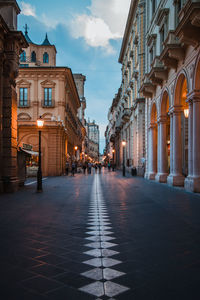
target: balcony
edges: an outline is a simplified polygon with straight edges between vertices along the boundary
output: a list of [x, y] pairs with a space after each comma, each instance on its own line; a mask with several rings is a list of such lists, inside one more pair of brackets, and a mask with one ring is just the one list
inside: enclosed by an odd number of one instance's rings
[[43, 98], [42, 103], [42, 107], [45, 108], [54, 108], [55, 106], [55, 100], [44, 100]]
[[175, 35], [179, 38], [180, 42], [185, 44], [187, 45], [191, 45], [194, 47], [198, 46], [200, 42], [200, 36], [199, 32], [200, 24], [200, 2], [188, 0], [185, 4], [181, 10], [179, 14], [179, 23], [175, 31]]
[[185, 55], [185, 51], [184, 50], [181, 46], [181, 44], [179, 40], [175, 35], [174, 31], [169, 31], [168, 35], [165, 41], [163, 46], [163, 50], [160, 55], [160, 59], [166, 67], [176, 69], [180, 60], [184, 60]]
[[155, 57], [151, 65], [152, 68], [151, 69], [150, 73], [148, 75], [149, 80], [151, 80], [153, 84], [158, 85], [162, 85], [164, 79], [165, 80], [166, 80], [168, 75], [168, 72], [166, 68], [160, 60], [159, 57]]
[[18, 103], [18, 108], [29, 108], [30, 106], [30, 100], [25, 100], [23, 101], [19, 100]]
[[122, 115], [122, 119], [124, 123], [128, 122], [130, 120], [131, 114], [132, 113], [131, 109], [127, 108], [124, 108]]
[[143, 94], [144, 97], [153, 98], [153, 96], [156, 90], [156, 85], [155, 85], [149, 80], [148, 75], [149, 74], [146, 74], [143, 80], [143, 82], [139, 91], [139, 92]]

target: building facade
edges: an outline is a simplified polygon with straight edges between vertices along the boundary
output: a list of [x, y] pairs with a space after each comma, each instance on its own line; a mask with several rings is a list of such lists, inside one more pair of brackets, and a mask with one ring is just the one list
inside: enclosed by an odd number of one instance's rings
[[[122, 66], [122, 82], [117, 94], [114, 99], [108, 115], [109, 120], [110, 134], [109, 143], [111, 143], [110, 150], [114, 149], [115, 153], [115, 162], [118, 167], [121, 167], [124, 160], [128, 171], [135, 167], [139, 175], [143, 175], [144, 171], [145, 147], [145, 99], [140, 91], [140, 89], [145, 68], [145, 25], [146, 5], [145, 1], [132, 1], [131, 4], [120, 53], [119, 62]], [[123, 150], [122, 141], [126, 141], [125, 152]]]
[[62, 175], [65, 171], [65, 165], [66, 161], [71, 162], [79, 157], [79, 153], [74, 149], [76, 145], [81, 153], [84, 138], [85, 132], [82, 124], [78, 117], [78, 111], [81, 105], [77, 89], [71, 69], [66, 67], [56, 67], [56, 50], [55, 46], [50, 44], [47, 34], [44, 41], [41, 45], [37, 45], [32, 42], [28, 35], [27, 28], [26, 29], [25, 36], [30, 46], [22, 52], [20, 59], [20, 66], [19, 75], [17, 81], [18, 107], [18, 142], [20, 146], [23, 143], [33, 145], [33, 151], [38, 151], [38, 130], [36, 124], [37, 119], [41, 116], [44, 121], [44, 126], [42, 129], [42, 168], [44, 176], [55, 176]]
[[99, 131], [99, 127], [95, 122], [95, 121], [92, 122], [91, 123], [89, 119], [87, 123], [86, 121], [87, 142], [87, 149], [86, 151], [88, 156], [92, 159], [96, 161], [100, 160], [99, 159], [99, 138], [100, 134]]
[[154, 179], [160, 182], [166, 182], [171, 185], [180, 186], [184, 186], [188, 191], [200, 192], [200, 143], [199, 138], [200, 94], [200, 62], [199, 31], [200, 7], [200, 1], [171, 1], [147, 1], [146, 28], [146, 38], [147, 42], [146, 53], [146, 67], [142, 89], [144, 96], [148, 97], [147, 130], [147, 163], [146, 177], [150, 179]]
[[16, 78], [18, 73], [19, 57], [22, 48], [28, 47], [28, 45], [22, 33], [17, 30], [17, 16], [20, 12], [19, 6], [15, 0], [5, 1], [0, 1], [0, 78], [0, 192], [12, 192], [17, 190], [19, 185], [17, 162], [17, 99], [15, 85], [16, 87]]
[[[122, 75], [121, 95], [117, 105], [113, 104], [110, 111], [110, 121], [116, 128], [114, 137], [107, 138], [108, 144], [112, 138], [114, 146], [117, 135], [126, 140], [128, 148], [125, 154], [133, 158], [133, 165], [139, 164], [138, 158], [145, 163], [145, 177], [150, 179], [176, 186], [184, 186], [187, 191], [200, 192], [200, 142], [199, 138], [200, 102], [200, 53], [199, 38], [200, 1], [184, 0], [164, 0], [138, 1], [132, 0], [124, 36], [119, 60], [122, 64]], [[128, 109], [132, 98], [131, 111], [127, 110], [128, 114], [122, 115], [127, 111], [123, 109]], [[127, 120], [125, 125], [120, 122], [123, 118]], [[132, 147], [128, 146], [131, 139], [133, 139]], [[140, 104], [138, 113], [135, 107]], [[135, 20], [139, 20], [139, 28]], [[136, 50], [134, 44], [139, 46]], [[138, 59], [139, 63], [133, 64]], [[132, 67], [134, 72], [129, 72]], [[142, 157], [137, 156], [142, 152]], [[140, 126], [137, 120], [141, 120]], [[113, 129], [109, 133], [113, 135]], [[135, 92], [138, 96], [134, 98]], [[117, 111], [117, 117], [114, 116]]]

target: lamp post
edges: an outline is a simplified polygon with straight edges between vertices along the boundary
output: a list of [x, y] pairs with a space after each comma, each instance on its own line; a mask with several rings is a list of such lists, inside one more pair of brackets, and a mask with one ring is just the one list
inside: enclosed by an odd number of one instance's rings
[[124, 140], [122, 141], [123, 153], [123, 162], [122, 175], [125, 176], [125, 171], [126, 173], [125, 166], [125, 153], [126, 141]]
[[44, 121], [42, 120], [41, 115], [40, 117], [37, 121], [37, 126], [39, 129], [39, 159], [38, 163], [37, 180], [37, 192], [42, 192], [42, 175], [41, 158], [41, 130], [40, 130], [43, 126], [44, 125]]

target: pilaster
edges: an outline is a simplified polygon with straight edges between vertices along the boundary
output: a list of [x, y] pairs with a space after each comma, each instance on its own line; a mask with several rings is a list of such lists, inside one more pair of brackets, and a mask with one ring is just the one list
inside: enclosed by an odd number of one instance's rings
[[173, 150], [172, 154], [173, 158], [173, 163], [171, 171], [170, 169], [170, 174], [167, 179], [168, 184], [176, 186], [183, 186], [185, 177], [182, 174], [182, 150], [181, 131], [181, 117], [182, 107], [180, 106], [174, 106], [172, 110], [173, 112], [173, 140], [171, 141], [173, 145]]
[[167, 181], [167, 175], [168, 177], [167, 168], [167, 162], [166, 143], [166, 123], [167, 119], [166, 116], [160, 116], [158, 122], [158, 172], [156, 175], [155, 180], [159, 182], [163, 182], [163, 183]]
[[190, 111], [189, 112], [189, 131], [190, 135], [189, 140], [189, 172], [188, 176], [185, 181], [185, 189], [189, 191], [196, 192], [200, 192], [200, 136], [199, 132], [200, 124], [200, 91], [199, 91], [194, 90], [196, 91], [194, 91], [188, 95], [189, 107]]

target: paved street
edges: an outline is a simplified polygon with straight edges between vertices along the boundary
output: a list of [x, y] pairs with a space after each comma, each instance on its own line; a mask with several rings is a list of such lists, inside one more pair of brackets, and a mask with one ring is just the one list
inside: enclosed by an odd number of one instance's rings
[[200, 196], [160, 184], [148, 181], [138, 177], [130, 177], [122, 178], [121, 173], [106, 171], [99, 175], [85, 175], [79, 174], [74, 177], [65, 177], [47, 178], [43, 183], [44, 192], [40, 195], [35, 192], [36, 184], [29, 180], [29, 184], [15, 194], [0, 195], [0, 231], [1, 235], [0, 260], [1, 265], [0, 298], [4, 300], [43, 300], [47, 299], [66, 300], [104, 299], [151, 300], [180, 300], [185, 299], [200, 300]]

